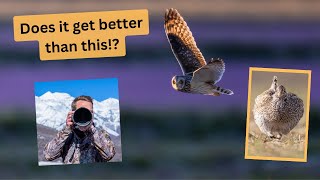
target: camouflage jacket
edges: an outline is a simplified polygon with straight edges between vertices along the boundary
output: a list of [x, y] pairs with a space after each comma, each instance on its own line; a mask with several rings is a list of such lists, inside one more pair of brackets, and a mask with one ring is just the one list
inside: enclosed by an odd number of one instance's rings
[[115, 150], [114, 145], [109, 136], [107, 132], [103, 130], [98, 130], [92, 125], [91, 128], [87, 133], [86, 131], [86, 136], [82, 139], [78, 137], [76, 133], [71, 130], [71, 128], [66, 127], [58, 133], [56, 137], [45, 146], [44, 153], [45, 159], [50, 161], [62, 157], [63, 162], [66, 164], [78, 164], [82, 163], [103, 162], [109, 161], [113, 158], [115, 154]]

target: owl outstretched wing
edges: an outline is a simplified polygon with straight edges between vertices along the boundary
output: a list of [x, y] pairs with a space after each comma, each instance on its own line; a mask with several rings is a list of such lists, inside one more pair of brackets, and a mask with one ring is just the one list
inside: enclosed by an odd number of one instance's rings
[[206, 65], [200, 68], [193, 73], [193, 77], [192, 81], [202, 82], [211, 83], [215, 84], [220, 81], [225, 71], [225, 64], [223, 60], [218, 58], [219, 59], [211, 59], [211, 61]]
[[165, 17], [165, 21], [164, 26], [166, 34], [172, 50], [184, 74], [191, 73], [203, 66], [207, 64], [202, 54], [198, 48], [197, 49], [196, 43], [189, 28], [183, 18], [176, 9], [172, 9], [166, 10]]

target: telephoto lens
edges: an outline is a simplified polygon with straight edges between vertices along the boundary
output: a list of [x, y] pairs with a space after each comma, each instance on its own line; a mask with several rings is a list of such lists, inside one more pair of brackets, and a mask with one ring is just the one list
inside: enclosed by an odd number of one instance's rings
[[72, 118], [74, 123], [75, 123], [76, 126], [79, 126], [84, 127], [89, 125], [92, 119], [92, 115], [91, 111], [86, 108], [82, 107], [81, 107], [75, 111]]

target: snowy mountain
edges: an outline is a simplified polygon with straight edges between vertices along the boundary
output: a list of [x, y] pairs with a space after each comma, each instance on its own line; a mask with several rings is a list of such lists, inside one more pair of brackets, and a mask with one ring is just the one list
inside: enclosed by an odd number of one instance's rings
[[[53, 93], [49, 91], [41, 96], [35, 96], [36, 112], [36, 120], [37, 124], [39, 124], [59, 130], [63, 129], [65, 125], [66, 117], [67, 113], [71, 110], [71, 103], [75, 97], [73, 97], [66, 93], [55, 92]], [[107, 99], [100, 102], [94, 99], [93, 101], [94, 107], [93, 106], [94, 112], [94, 120], [95, 126], [105, 129], [109, 133], [115, 136], [119, 136], [120, 132], [120, 121], [119, 100], [112, 98]]]

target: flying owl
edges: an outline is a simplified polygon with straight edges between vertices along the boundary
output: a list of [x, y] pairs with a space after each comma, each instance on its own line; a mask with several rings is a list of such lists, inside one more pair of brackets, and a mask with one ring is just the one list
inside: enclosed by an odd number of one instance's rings
[[256, 97], [253, 111], [255, 122], [261, 131], [261, 132], [265, 134], [271, 138], [275, 138], [280, 139], [284, 135], [288, 134], [298, 123], [302, 117], [304, 113], [304, 107], [303, 100], [293, 93], [287, 92], [285, 87], [281, 85], [278, 85], [278, 80], [275, 75], [269, 89], [265, 91], [261, 94]]
[[222, 77], [225, 70], [225, 64], [223, 60], [219, 58], [215, 59], [212, 59], [207, 63], [199, 49], [197, 48], [196, 43], [189, 28], [187, 24], [177, 10], [172, 8], [166, 10], [165, 17], [164, 28], [169, 42], [172, 50], [181, 68], [183, 75], [173, 77], [171, 82], [174, 89], [181, 92], [191, 93], [195, 93], [207, 95], [218, 96], [222, 94], [231, 95], [234, 93], [231, 90], [219, 87], [215, 84], [220, 81]]

